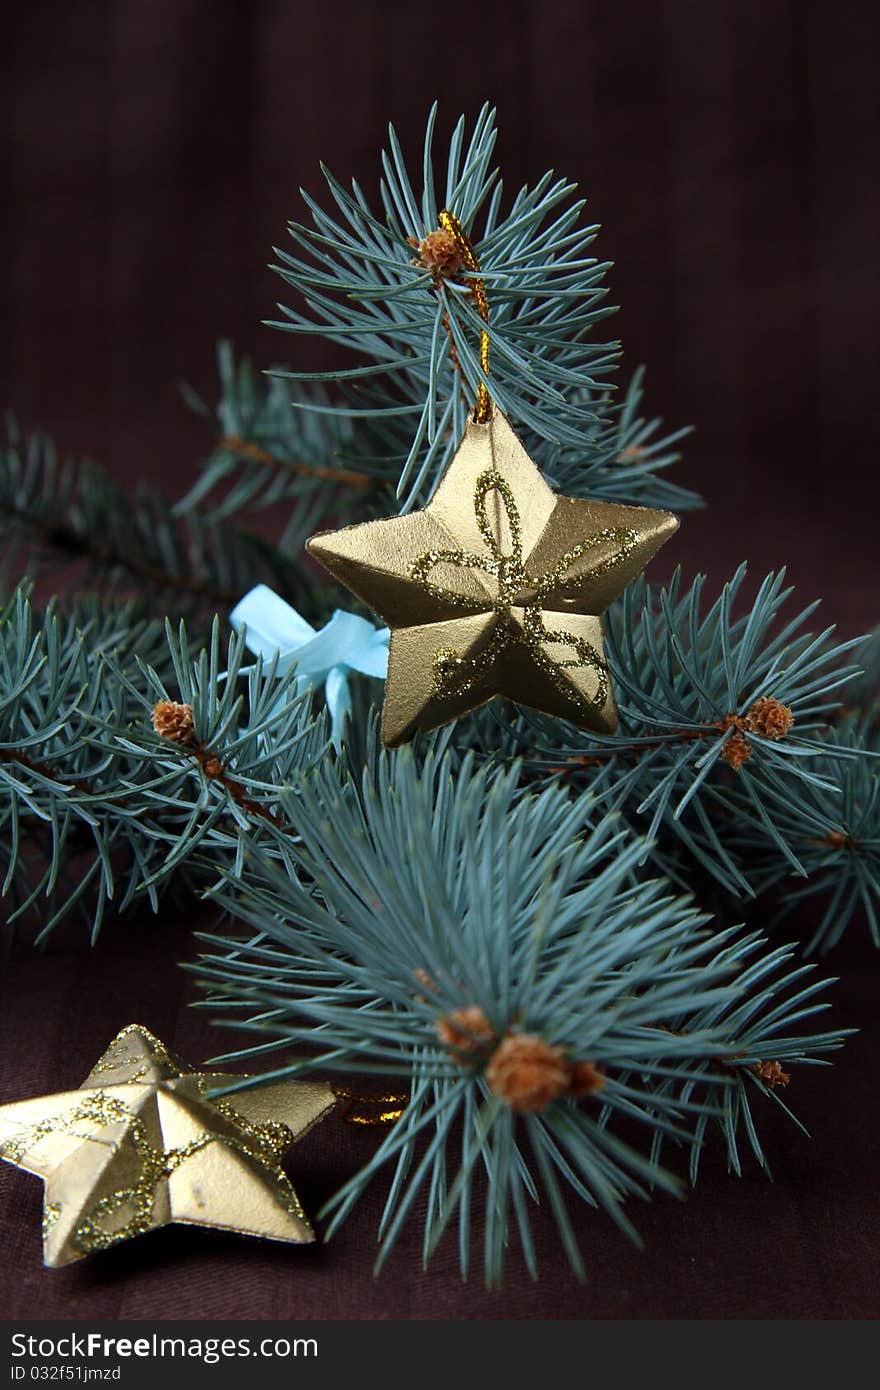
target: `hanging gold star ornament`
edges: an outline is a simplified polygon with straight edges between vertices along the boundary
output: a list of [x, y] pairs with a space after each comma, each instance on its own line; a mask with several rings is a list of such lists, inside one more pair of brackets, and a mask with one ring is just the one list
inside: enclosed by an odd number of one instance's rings
[[315, 1236], [281, 1163], [285, 1151], [333, 1108], [336, 1098], [330, 1086], [313, 1080], [267, 1083], [235, 1093], [233, 1099], [209, 1098], [207, 1092], [244, 1078], [192, 1070], [177, 1060], [160, 1041], [140, 1025], [132, 1025], [119, 1033], [78, 1090], [0, 1106], [0, 1158], [43, 1178], [45, 1185], [43, 1231], [45, 1264], [58, 1267], [170, 1223], [201, 1225], [284, 1242], [307, 1243]]
[[[677, 517], [667, 512], [555, 495], [481, 382], [475, 409], [456, 452], [427, 506], [421, 511], [318, 534], [308, 541], [308, 550], [333, 575], [383, 618], [391, 631], [382, 731], [383, 742], [390, 748], [455, 719], [499, 695], [598, 732], [611, 734], [616, 726], [616, 709], [603, 650], [602, 614], [678, 527]], [[440, 220], [471, 272], [479, 269], [470, 243], [453, 215], [444, 211]], [[481, 279], [472, 282], [472, 296], [485, 322], [489, 316]], [[488, 374], [489, 339], [481, 334], [481, 365]]]

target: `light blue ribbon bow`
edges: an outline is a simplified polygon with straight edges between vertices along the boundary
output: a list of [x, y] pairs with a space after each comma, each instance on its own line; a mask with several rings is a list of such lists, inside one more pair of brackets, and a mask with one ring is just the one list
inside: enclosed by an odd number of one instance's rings
[[230, 620], [237, 632], [246, 627], [245, 642], [249, 650], [267, 661], [279, 654], [278, 671], [282, 674], [297, 666], [297, 691], [324, 685], [326, 703], [331, 717], [331, 737], [336, 749], [340, 747], [344, 724], [352, 708], [347, 674], [352, 671], [383, 679], [387, 676], [389, 630], [376, 628], [367, 620], [346, 611], [336, 610], [327, 624], [318, 632], [292, 607], [267, 586], [260, 584], [247, 593], [231, 612]]

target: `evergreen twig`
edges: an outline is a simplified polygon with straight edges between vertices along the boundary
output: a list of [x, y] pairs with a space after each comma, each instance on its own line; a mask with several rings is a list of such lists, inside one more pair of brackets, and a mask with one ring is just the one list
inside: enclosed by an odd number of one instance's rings
[[[378, 749], [373, 686], [358, 677], [342, 752], [331, 749], [317, 694], [297, 693], [297, 667], [245, 660], [242, 636], [225, 641], [223, 615], [255, 581], [266, 580], [322, 625], [333, 601], [298, 558], [315, 525], [415, 507], [431, 493], [459, 439], [482, 372], [472, 275], [432, 241], [442, 206], [452, 209], [474, 242], [490, 303], [491, 391], [555, 487], [567, 493], [684, 509], [699, 500], [666, 478], [682, 435], [642, 416], [640, 371], [618, 398], [610, 382], [618, 347], [592, 337], [611, 311], [574, 186], [549, 174], [507, 201], [492, 166], [494, 114], [484, 107], [470, 133], [458, 122], [445, 155], [434, 161], [435, 110], [429, 118], [420, 180], [411, 180], [391, 129], [377, 211], [326, 173], [333, 215], [306, 197], [311, 224], [291, 223], [294, 250], [278, 251], [278, 269], [303, 302], [283, 312], [282, 328], [356, 350], [353, 369], [261, 376], [221, 344], [218, 408], [188, 398], [209, 424], [211, 450], [197, 483], [174, 508], [151, 492], [132, 499], [97, 469], [59, 467], [49, 444], [12, 435], [0, 455], [0, 528], [7, 568], [81, 569], [99, 594], [38, 613], [22, 583], [0, 613], [0, 865], [13, 922], [38, 912], [42, 938], [74, 911], [97, 933], [110, 910], [158, 900], [171, 883], [208, 896], [252, 934], [208, 933], [197, 970], [214, 1017], [253, 1036], [235, 1057], [277, 1060], [276, 1075], [326, 1068], [402, 1076], [412, 1100], [371, 1159], [328, 1204], [333, 1230], [386, 1165], [393, 1175], [380, 1230], [380, 1264], [422, 1201], [424, 1259], [453, 1224], [467, 1273], [480, 1170], [489, 1184], [481, 1216], [486, 1279], [499, 1283], [511, 1232], [536, 1272], [530, 1206], [545, 1198], [573, 1267], [583, 1273], [566, 1198], [601, 1207], [632, 1236], [625, 1200], [680, 1187], [662, 1163], [671, 1146], [683, 1146], [694, 1179], [703, 1147], [717, 1132], [737, 1173], [747, 1148], [766, 1167], [758, 1120], [798, 1071], [840, 1045], [840, 1030], [818, 1030], [819, 990], [788, 949], [710, 925], [691, 893], [709, 883], [728, 916], [751, 894], [785, 887], [788, 910], [816, 899], [823, 916], [807, 948], [829, 948], [860, 913], [880, 945], [879, 641], [859, 650], [808, 629], [811, 607], [786, 620], [783, 573], [768, 576], [745, 606], [743, 570], [707, 605], [704, 582], [632, 586], [607, 616], [607, 655], [620, 706], [620, 732], [607, 739], [538, 716], [490, 707], [394, 756]], [[241, 518], [282, 504], [288, 523], [276, 548], [241, 530]], [[198, 624], [219, 609], [203, 651], [192, 647], [181, 613]]]

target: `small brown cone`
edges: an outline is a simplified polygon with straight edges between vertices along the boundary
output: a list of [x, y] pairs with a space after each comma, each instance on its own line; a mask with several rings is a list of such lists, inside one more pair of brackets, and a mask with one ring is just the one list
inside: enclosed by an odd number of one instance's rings
[[152, 711], [152, 724], [156, 733], [163, 738], [184, 746], [194, 743], [195, 736], [192, 706], [190, 704], [164, 700], [156, 703]]
[[555, 1100], [569, 1092], [572, 1071], [566, 1060], [564, 1048], [552, 1046], [536, 1035], [511, 1033], [503, 1039], [493, 1053], [485, 1072], [486, 1081], [493, 1092], [513, 1110], [519, 1113], [536, 1113], [542, 1111]]
[[419, 252], [416, 264], [420, 264], [437, 278], [453, 279], [459, 272], [463, 264], [462, 254], [454, 238], [445, 229], [439, 228], [418, 242], [414, 237], [409, 238], [410, 244]]
[[763, 1061], [753, 1064], [751, 1070], [768, 1088], [783, 1087], [789, 1084], [790, 1074], [784, 1070], [778, 1061]]
[[792, 709], [774, 697], [759, 697], [748, 710], [743, 722], [747, 730], [768, 739], [779, 740], [787, 734], [795, 722]]
[[737, 772], [752, 756], [752, 751], [749, 741], [737, 727], [726, 740], [721, 755], [722, 759]]
[[456, 1055], [456, 1060], [462, 1060], [485, 1051], [494, 1040], [494, 1033], [482, 1009], [478, 1006], [471, 1006], [454, 1010], [438, 1019], [436, 1025], [437, 1035], [447, 1048]]

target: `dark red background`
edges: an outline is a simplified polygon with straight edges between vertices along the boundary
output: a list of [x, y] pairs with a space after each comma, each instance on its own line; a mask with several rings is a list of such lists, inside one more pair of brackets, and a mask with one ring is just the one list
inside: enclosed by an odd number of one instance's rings
[[[820, 594], [847, 636], [876, 622], [877, 407], [878, 11], [872, 2], [826, 6], [803, 0], [585, 0], [420, 6], [416, 0], [336, 0], [335, 4], [161, 0], [32, 2], [5, 15], [0, 78], [0, 403], [53, 432], [63, 450], [93, 456], [130, 481], [146, 473], [176, 489], [191, 478], [205, 437], [179, 404], [174, 384], [184, 378], [212, 398], [214, 340], [227, 335], [264, 365], [290, 357], [295, 344], [260, 326], [284, 287], [264, 268], [304, 185], [319, 192], [318, 160], [372, 188], [387, 119], [415, 153], [430, 99], [441, 98], [443, 131], [487, 97], [499, 105], [499, 158], [511, 188], [552, 166], [578, 179], [604, 229], [598, 250], [616, 262], [611, 279], [628, 366], [647, 362], [650, 406], [673, 424], [696, 424], [679, 477], [704, 492], [711, 510], [687, 520], [675, 556], [722, 579], [744, 557], [758, 573], [787, 561], [805, 600]], [[815, 1141], [769, 1117], [775, 1185], [752, 1172], [738, 1184], [710, 1160], [704, 1185], [683, 1208], [664, 1200], [640, 1213], [648, 1254], [632, 1252], [599, 1216], [581, 1214], [592, 1282], [582, 1291], [568, 1279], [547, 1227], [539, 1291], [518, 1275], [502, 1296], [460, 1287], [449, 1250], [427, 1276], [418, 1276], [415, 1236], [378, 1286], [369, 1281], [375, 1213], [361, 1212], [326, 1250], [288, 1251], [185, 1231], [167, 1232], [69, 1271], [43, 1273], [39, 1262], [39, 1183], [5, 1168], [0, 1171], [0, 1220], [7, 1273], [3, 1309], [9, 1316], [596, 1316], [865, 1317], [878, 1313], [877, 961], [856, 942], [836, 956], [838, 1021], [864, 1029], [831, 1072], [799, 1073], [792, 1097]], [[189, 949], [183, 920], [114, 927], [94, 954], [71, 941], [41, 959], [24, 953], [3, 965], [1, 1100], [68, 1086], [81, 1079], [117, 1027], [138, 1018], [196, 1061], [223, 1045], [186, 1005], [192, 989], [173, 961]], [[312, 1209], [370, 1140], [331, 1121], [307, 1140], [292, 1169]], [[318, 350], [296, 346], [300, 366], [318, 361]]]

